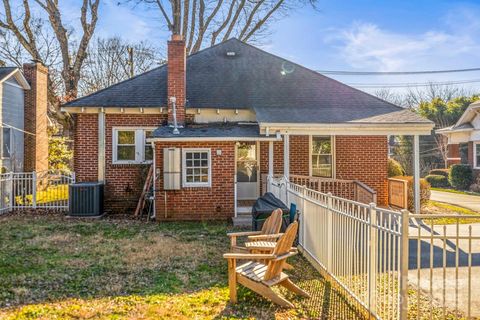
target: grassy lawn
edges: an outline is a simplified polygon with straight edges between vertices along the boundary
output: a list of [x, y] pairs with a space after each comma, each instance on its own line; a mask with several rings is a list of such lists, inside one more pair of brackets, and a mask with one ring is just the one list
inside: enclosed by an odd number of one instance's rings
[[[422, 208], [422, 214], [425, 214], [425, 223], [430, 224], [430, 220], [434, 220], [434, 224], [455, 224], [458, 219], [461, 224], [470, 223], [476, 223], [480, 222], [480, 219], [473, 218], [461, 219], [451, 218], [446, 215], [460, 214], [465, 216], [472, 215], [479, 215], [479, 213], [466, 208], [440, 202], [433, 201], [429, 201], [428, 205]], [[446, 216], [445, 218], [437, 219], [427, 219], [428, 214], [445, 214]]]
[[345, 301], [308, 263], [304, 258], [298, 256], [290, 261], [297, 268], [290, 272], [291, 278], [312, 295], [309, 299], [286, 295], [298, 308], [290, 310], [282, 309], [244, 288], [239, 289], [239, 304], [233, 305], [228, 304], [227, 269], [222, 254], [228, 250], [227, 232], [232, 227], [223, 223], [150, 223], [128, 220], [72, 220], [57, 216], [12, 215], [0, 217], [0, 319], [199, 319], [233, 319], [237, 318], [264, 319], [326, 318], [331, 319], [362, 319]]
[[458, 190], [449, 188], [443, 188], [431, 187], [431, 190], [438, 191], [453, 193], [458, 194], [472, 195], [476, 196], [480, 196], [480, 193], [473, 192], [467, 191]]

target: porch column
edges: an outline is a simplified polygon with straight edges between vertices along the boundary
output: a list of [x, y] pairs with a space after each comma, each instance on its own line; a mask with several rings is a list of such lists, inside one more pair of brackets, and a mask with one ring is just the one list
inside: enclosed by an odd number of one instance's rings
[[414, 191], [414, 208], [415, 214], [420, 214], [420, 165], [419, 142], [419, 135], [414, 135], [413, 152], [413, 158], [414, 162], [413, 165], [414, 171], [413, 175]]
[[284, 136], [284, 175], [288, 180], [289, 178], [289, 137], [288, 133], [285, 133]]
[[273, 177], [274, 171], [273, 167], [274, 161], [274, 146], [273, 141], [269, 141], [269, 154], [268, 171], [268, 175], [272, 177]]

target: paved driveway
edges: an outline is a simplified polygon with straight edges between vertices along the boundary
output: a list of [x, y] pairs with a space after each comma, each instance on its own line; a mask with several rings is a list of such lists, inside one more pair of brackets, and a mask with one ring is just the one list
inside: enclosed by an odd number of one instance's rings
[[476, 211], [480, 212], [480, 196], [466, 195], [447, 192], [444, 192], [432, 190], [431, 193], [431, 200], [441, 202], [447, 203], [467, 208]]
[[[417, 262], [418, 252], [418, 243], [416, 239], [409, 239], [409, 283], [418, 286], [428, 296], [430, 292], [430, 284], [434, 299], [441, 304], [444, 298], [447, 307], [452, 310], [456, 307], [466, 314], [468, 309], [469, 253], [471, 247], [472, 267], [470, 273], [472, 286], [471, 291], [471, 311], [473, 317], [480, 317], [480, 287], [477, 283], [480, 276], [480, 240], [474, 239], [469, 243], [467, 239], [462, 239], [456, 240], [457, 229], [456, 225], [445, 225], [445, 233], [448, 240], [444, 243], [444, 239], [434, 239], [432, 247], [429, 239], [420, 240], [420, 259], [421, 263], [420, 278], [418, 278]], [[411, 220], [409, 231], [410, 236], [417, 236], [420, 227], [422, 237], [432, 235], [439, 236], [444, 236], [444, 225], [434, 225], [433, 231], [429, 225], [418, 225], [418, 220]], [[471, 225], [473, 237], [478, 237], [480, 233], [480, 224], [463, 224], [458, 226], [458, 233], [460, 238], [469, 236], [469, 228]], [[445, 245], [445, 282], [443, 275], [443, 249]], [[458, 273], [456, 272], [457, 258], [456, 251], [458, 247]], [[430, 278], [430, 265], [432, 269], [432, 282]], [[445, 285], [445, 296], [442, 294]], [[456, 288], [458, 282], [458, 297]], [[429, 257], [433, 258], [431, 262]]]

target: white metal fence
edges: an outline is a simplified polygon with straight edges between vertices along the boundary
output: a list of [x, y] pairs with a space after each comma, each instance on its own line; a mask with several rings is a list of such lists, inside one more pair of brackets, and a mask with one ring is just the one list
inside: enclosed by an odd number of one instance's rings
[[410, 215], [412, 223], [409, 234], [410, 244], [410, 268], [408, 276], [410, 287], [410, 303], [409, 318], [416, 319], [480, 319], [480, 297], [478, 288], [480, 273], [480, 215]]
[[[273, 179], [269, 177], [269, 190], [288, 205], [295, 203], [301, 214], [300, 223], [299, 244], [305, 255], [323, 273], [345, 291], [348, 296], [366, 309], [371, 317], [381, 319], [472, 319], [477, 316], [473, 311], [471, 280], [476, 266], [480, 277], [480, 237], [473, 235], [471, 225], [460, 225], [476, 219], [480, 223], [480, 216], [453, 216], [457, 223], [447, 226], [438, 226], [435, 222], [436, 216], [429, 216], [430, 228], [425, 228], [425, 223], [413, 223], [418, 219], [425, 219], [425, 216], [411, 215], [406, 209], [401, 212], [380, 208], [373, 204], [368, 205], [322, 193], [289, 182], [285, 179]], [[480, 297], [476, 297], [477, 311], [480, 311]], [[477, 246], [473, 245], [473, 241], [477, 241]], [[444, 215], [437, 218], [446, 219]], [[476, 247], [478, 253], [473, 253]]]
[[46, 209], [56, 209], [63, 210], [68, 209], [68, 185], [76, 180], [74, 173], [67, 173], [46, 171], [44, 172], [23, 172], [19, 173], [15, 172], [0, 174], [0, 213], [8, 212], [15, 209], [21, 209], [30, 208], [35, 209], [39, 208]]

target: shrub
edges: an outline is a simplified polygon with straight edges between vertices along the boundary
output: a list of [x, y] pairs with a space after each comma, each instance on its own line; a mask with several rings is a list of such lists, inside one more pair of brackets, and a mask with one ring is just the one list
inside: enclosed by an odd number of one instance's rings
[[471, 192], [480, 193], [480, 185], [479, 183], [475, 183], [471, 185], [469, 189], [470, 189]]
[[393, 159], [388, 159], [388, 177], [402, 176], [405, 174], [404, 170], [399, 162]]
[[[407, 196], [408, 210], [412, 212], [414, 211], [414, 196], [413, 177], [411, 176], [397, 176], [393, 178], [397, 179], [407, 181], [408, 190], [407, 191]], [[430, 188], [430, 184], [424, 179], [420, 179], [420, 203], [422, 207], [428, 204], [431, 194]]]
[[432, 169], [434, 170], [430, 170], [429, 175], [440, 175], [445, 177], [448, 178], [450, 170], [448, 169]]
[[440, 188], [444, 187], [448, 187], [451, 185], [450, 184], [447, 177], [443, 175], [430, 174], [425, 177], [425, 179], [432, 187], [436, 187]]
[[471, 167], [468, 165], [456, 164], [451, 167], [449, 177], [449, 181], [452, 187], [456, 189], [465, 190], [469, 188], [473, 181], [473, 175]]

